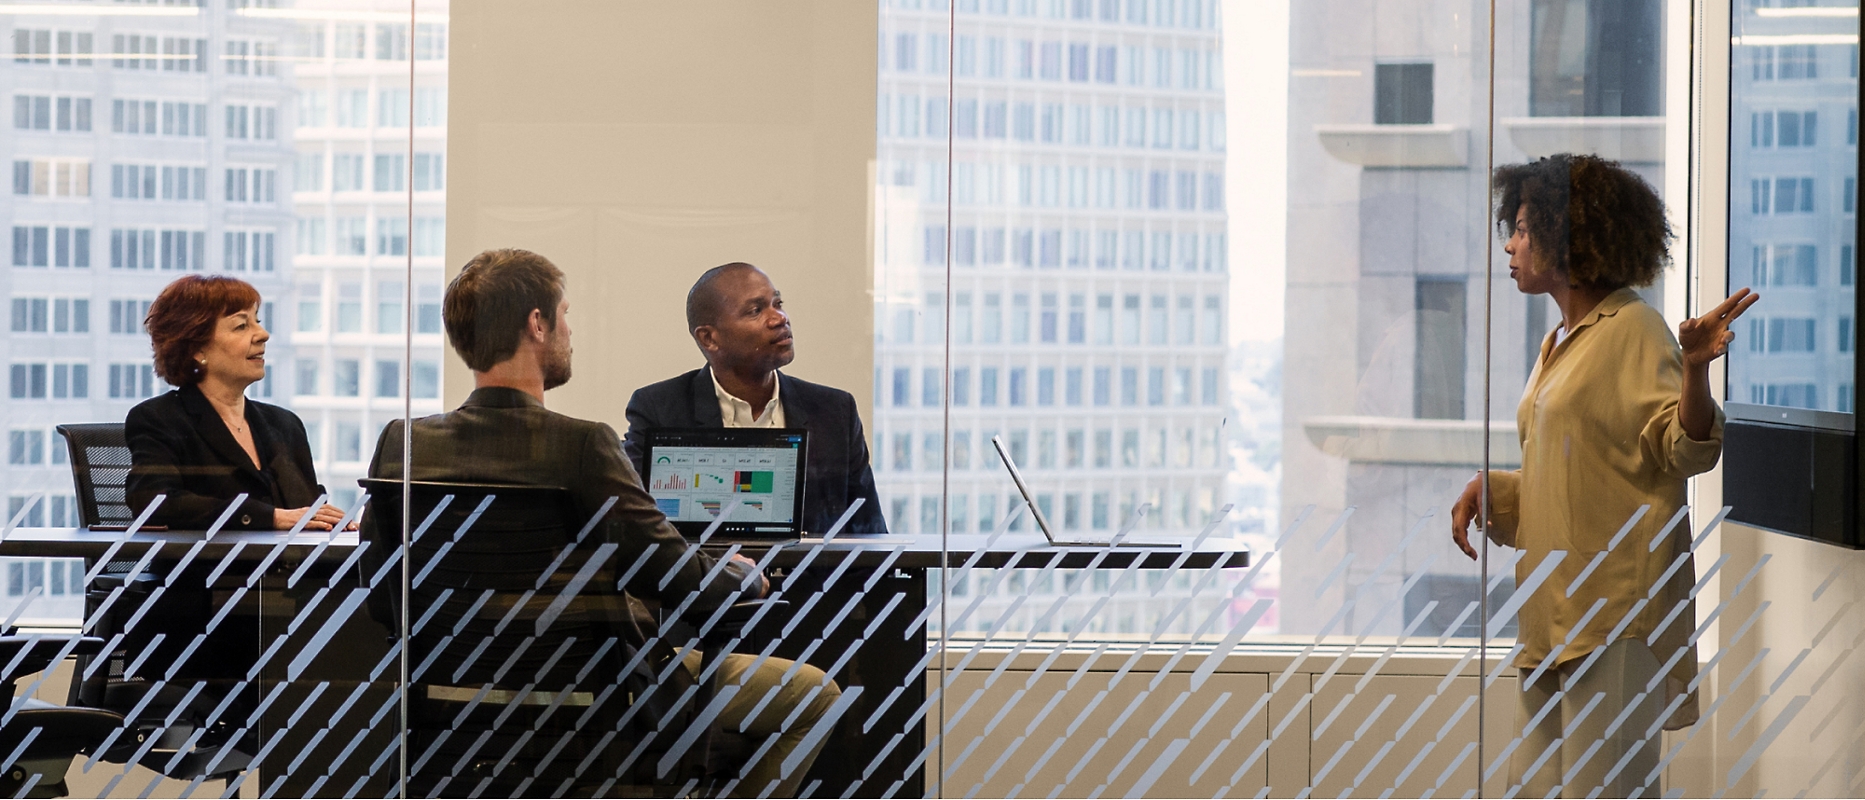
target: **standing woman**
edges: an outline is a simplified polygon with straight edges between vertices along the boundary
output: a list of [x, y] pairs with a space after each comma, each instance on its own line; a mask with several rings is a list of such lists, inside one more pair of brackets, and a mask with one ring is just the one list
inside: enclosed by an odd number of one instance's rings
[[[1560, 155], [1496, 169], [1497, 225], [1507, 231], [1510, 274], [1523, 294], [1549, 294], [1562, 312], [1562, 325], [1546, 337], [1518, 409], [1522, 469], [1490, 472], [1490, 540], [1523, 551], [1515, 572], [1519, 587], [1549, 558], [1560, 560], [1519, 610], [1519, 739], [1509, 753], [1511, 781], [1523, 796], [1620, 797], [1657, 794], [1658, 728], [1678, 729], [1697, 720], [1696, 653], [1688, 640], [1697, 622], [1688, 593], [1696, 577], [1689, 554], [1692, 529], [1685, 518], [1666, 528], [1686, 505], [1686, 479], [1713, 468], [1721, 454], [1723, 415], [1710, 394], [1709, 367], [1734, 338], [1729, 325], [1760, 298], [1745, 288], [1672, 334], [1659, 312], [1642, 301], [1632, 287], [1650, 285], [1668, 264], [1669, 228], [1662, 203], [1649, 183], [1616, 163], [1589, 155]], [[1478, 515], [1482, 475], [1472, 479], [1453, 508], [1453, 540], [1468, 556], [1477, 558], [1466, 531]]]
[[246, 399], [245, 390], [265, 376], [265, 349], [270, 336], [258, 317], [260, 294], [248, 283], [231, 277], [190, 275], [172, 282], [151, 305], [145, 324], [153, 343], [155, 372], [176, 389], [138, 404], [128, 413], [124, 432], [133, 457], [127, 484], [128, 504], [139, 514], [158, 497], [164, 498], [148, 522], [178, 529], [203, 530], [211, 527], [238, 495], [247, 497], [223, 524], [228, 529], [290, 529], [309, 513], [306, 530], [329, 530], [344, 514], [332, 505], [309, 508], [325, 491], [316, 478], [306, 431], [298, 417], [286, 409]]

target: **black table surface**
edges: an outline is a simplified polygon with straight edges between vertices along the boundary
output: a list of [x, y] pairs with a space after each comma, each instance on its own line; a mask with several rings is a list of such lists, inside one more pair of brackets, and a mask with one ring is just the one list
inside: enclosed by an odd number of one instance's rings
[[[993, 568], [1126, 568], [1138, 561], [1143, 569], [1176, 569], [1239, 568], [1249, 566], [1249, 551], [1243, 541], [1226, 538], [1187, 539], [1180, 547], [1155, 546], [1051, 545], [1037, 533], [1009, 532], [998, 534], [910, 535], [838, 535], [825, 542], [820, 536], [779, 543], [706, 543], [709, 552], [735, 549], [749, 557], [775, 567], [835, 565], [852, 556], [858, 566], [883, 566], [902, 568], [972, 567]], [[82, 528], [21, 528], [0, 537], [0, 556], [138, 560], [159, 547], [152, 561], [180, 560], [192, 551], [195, 559], [233, 558], [298, 563], [311, 559], [334, 562], [346, 561], [360, 542], [355, 532], [219, 531], [209, 539], [202, 531], [94, 531]]]

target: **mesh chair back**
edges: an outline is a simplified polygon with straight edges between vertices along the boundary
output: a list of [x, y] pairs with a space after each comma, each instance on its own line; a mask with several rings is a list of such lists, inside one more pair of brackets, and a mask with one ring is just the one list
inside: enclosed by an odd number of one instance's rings
[[75, 490], [83, 526], [90, 527], [100, 525], [126, 525], [134, 521], [136, 514], [127, 504], [126, 483], [131, 463], [131, 456], [124, 434], [124, 426], [119, 423], [93, 423], [89, 424], [60, 424], [54, 429], [65, 438], [68, 447]]

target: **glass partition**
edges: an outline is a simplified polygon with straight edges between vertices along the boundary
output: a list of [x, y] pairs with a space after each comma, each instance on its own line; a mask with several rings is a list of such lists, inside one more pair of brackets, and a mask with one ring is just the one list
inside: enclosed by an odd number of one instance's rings
[[[1856, 552], [1725, 521], [1721, 397], [1731, 419], [1852, 410], [1858, 8], [1769, 2], [1234, 3], [1217, 0], [882, 0], [853, 15], [845, 5], [168, 2], [73, 0], [0, 8], [14, 47], [0, 77], [13, 96], [8, 290], [3, 659], [15, 691], [0, 734], [0, 792], [84, 795], [1417, 796], [1856, 794]], [[206, 345], [167, 368], [160, 291], [200, 276], [238, 277], [258, 292], [264, 359], [235, 357], [251, 413], [213, 426], [189, 370], [229, 370]], [[146, 490], [158, 433], [179, 477], [225, 456], [254, 477], [243, 501]], [[1764, 297], [1728, 324], [1722, 298], [1746, 285]], [[474, 290], [493, 261], [537, 279]], [[275, 412], [247, 452], [238, 420]], [[1467, 517], [1469, 550], [1445, 533]]]

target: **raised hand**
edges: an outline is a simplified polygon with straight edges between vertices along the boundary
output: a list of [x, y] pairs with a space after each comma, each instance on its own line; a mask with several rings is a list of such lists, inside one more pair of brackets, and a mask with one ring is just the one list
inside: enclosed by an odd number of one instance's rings
[[1729, 326], [1760, 299], [1760, 295], [1745, 287], [1739, 290], [1700, 317], [1685, 320], [1679, 325], [1678, 338], [1686, 368], [1704, 369], [1717, 358], [1726, 354], [1734, 336]]

